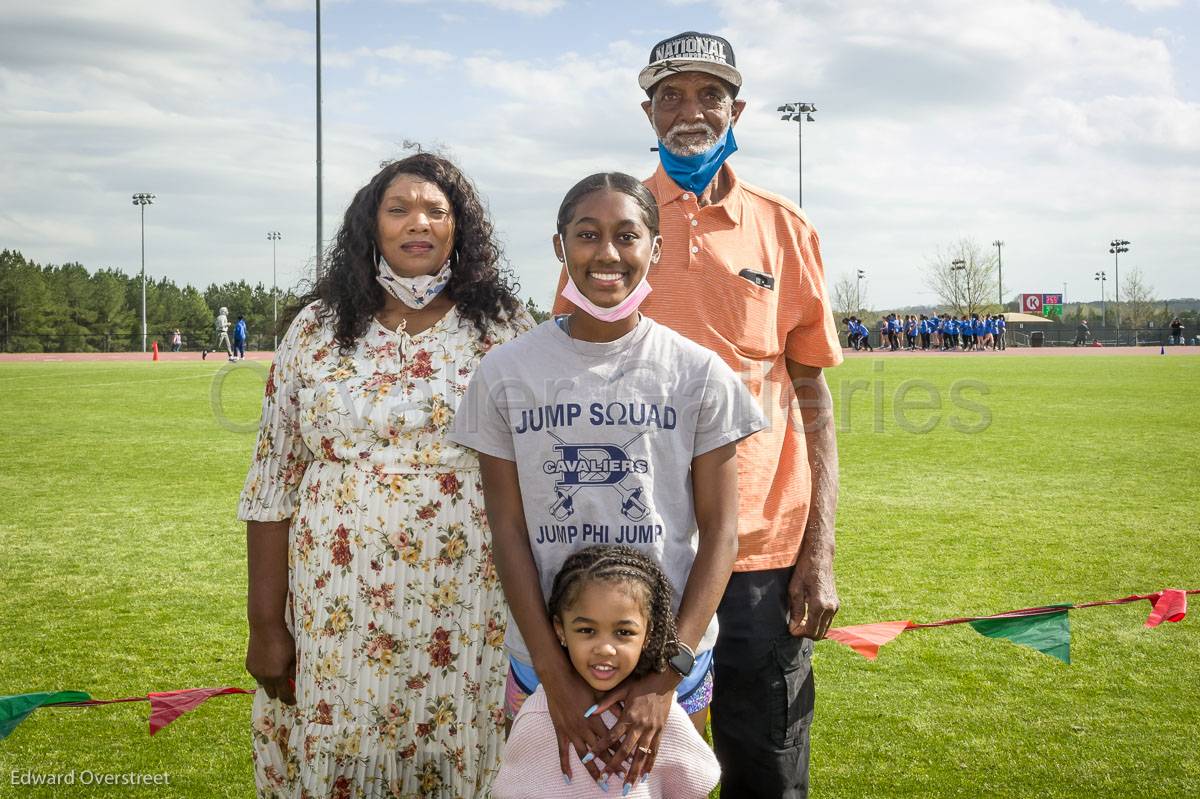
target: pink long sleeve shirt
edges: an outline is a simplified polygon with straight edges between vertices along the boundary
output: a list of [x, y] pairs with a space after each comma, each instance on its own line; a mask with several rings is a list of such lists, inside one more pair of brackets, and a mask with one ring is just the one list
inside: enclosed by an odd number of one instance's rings
[[[501, 767], [491, 792], [492, 799], [545, 799], [549, 797], [575, 799], [621, 796], [622, 785], [613, 777], [606, 793], [591, 778], [574, 750], [569, 751], [573, 782], [569, 785], [564, 783], [559, 764], [556, 738], [545, 691], [540, 686], [528, 698], [515, 719], [503, 753]], [[654, 768], [646, 781], [634, 787], [628, 795], [629, 799], [705, 799], [720, 780], [720, 769], [714, 754], [678, 704], [673, 704], [661, 737]], [[610, 726], [617, 720], [614, 715], [606, 713], [603, 720]]]

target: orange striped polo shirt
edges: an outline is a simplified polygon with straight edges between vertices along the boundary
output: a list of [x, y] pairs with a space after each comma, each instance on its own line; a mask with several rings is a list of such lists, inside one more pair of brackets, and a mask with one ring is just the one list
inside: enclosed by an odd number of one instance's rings
[[[663, 251], [661, 262], [651, 267], [649, 278], [653, 291], [640, 308], [648, 316], [717, 353], [739, 376], [762, 408], [769, 426], [738, 444], [739, 514], [739, 550], [735, 571], [753, 571], [790, 567], [796, 559], [807, 519], [811, 492], [811, 477], [802, 422], [786, 367], [786, 359], [814, 367], [838, 366], [843, 357], [828, 299], [817, 235], [799, 208], [784, 198], [739, 181], [727, 163], [722, 168], [732, 187], [721, 202], [700, 208], [694, 195], [678, 186], [660, 167], [646, 182], [659, 204]], [[574, 307], [560, 296], [567, 277], [561, 273], [553, 311], [567, 313]], [[774, 288], [764, 287], [738, 274], [745, 269], [774, 278]]]

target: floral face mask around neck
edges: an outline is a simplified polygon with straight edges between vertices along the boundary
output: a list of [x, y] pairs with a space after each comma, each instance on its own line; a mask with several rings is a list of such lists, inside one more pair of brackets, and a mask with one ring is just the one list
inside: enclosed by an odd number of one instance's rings
[[379, 255], [377, 266], [377, 281], [389, 294], [413, 310], [419, 310], [425, 307], [444, 290], [451, 276], [451, 262], [449, 258], [436, 273], [411, 277], [404, 277], [396, 274], [383, 256]]

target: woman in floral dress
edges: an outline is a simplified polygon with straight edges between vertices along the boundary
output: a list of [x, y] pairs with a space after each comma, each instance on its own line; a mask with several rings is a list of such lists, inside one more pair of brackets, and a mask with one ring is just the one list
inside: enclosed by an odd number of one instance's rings
[[256, 450], [239, 504], [239, 517], [247, 522], [249, 640], [245, 665], [260, 685], [253, 705], [253, 749], [259, 797], [356, 799], [362, 797], [473, 797], [485, 795], [498, 763], [503, 734], [505, 603], [492, 563], [476, 456], [444, 438], [457, 404], [484, 352], [531, 326], [502, 271], [492, 228], [472, 185], [451, 163], [426, 152], [386, 165], [353, 199], [322, 276], [281, 343], [268, 377]]

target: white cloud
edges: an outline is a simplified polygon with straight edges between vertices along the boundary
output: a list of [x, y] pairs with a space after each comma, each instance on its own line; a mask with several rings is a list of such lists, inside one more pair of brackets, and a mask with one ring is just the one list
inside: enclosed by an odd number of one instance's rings
[[409, 66], [417, 66], [439, 68], [451, 63], [456, 59], [452, 54], [442, 50], [420, 48], [403, 45], [394, 45], [389, 47], [373, 49], [363, 46], [350, 50], [322, 50], [322, 64], [331, 68], [349, 68], [367, 60], [380, 59]]
[[[462, 3], [488, 6], [504, 12], [512, 12], [529, 16], [545, 16], [565, 6], [564, 0], [461, 0]], [[431, 0], [391, 0], [397, 3], [409, 5], [424, 5], [431, 4]], [[461, 19], [460, 15], [444, 12], [442, 16]]]
[[403, 46], [394, 46], [375, 50], [373, 54], [381, 58], [405, 64], [417, 64], [427, 66], [443, 66], [455, 60], [453, 55], [444, 51], [432, 49], [426, 49]]
[[1179, 7], [1182, 3], [1182, 0], [1125, 0], [1126, 4], [1142, 12], [1150, 12]]
[[1152, 32], [1153, 37], [1162, 41], [1173, 49], [1180, 49], [1186, 42], [1186, 36], [1170, 28], [1160, 26], [1155, 28]]
[[470, 2], [486, 5], [502, 10], [538, 16], [548, 14], [565, 6], [564, 0], [470, 0]]
[[[265, 8], [272, 10], [296, 12], [304, 12], [310, 14], [315, 14], [314, 0], [264, 0]], [[352, 0], [320, 0], [323, 8], [330, 6], [334, 6], [352, 2]]]
[[364, 79], [367, 85], [372, 88], [391, 88], [402, 86], [406, 81], [403, 73], [390, 70], [386, 71], [374, 66], [370, 66], [364, 73]]

